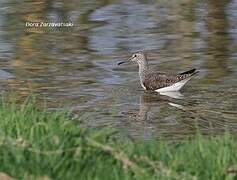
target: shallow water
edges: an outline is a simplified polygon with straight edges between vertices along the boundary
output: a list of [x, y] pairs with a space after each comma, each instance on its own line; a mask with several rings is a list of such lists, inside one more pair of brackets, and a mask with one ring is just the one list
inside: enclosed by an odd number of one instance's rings
[[[160, 0], [151, 2], [139, 1], [78, 1], [31, 1], [21, 3], [11, 0], [0, 1], [0, 59], [1, 71], [0, 86], [2, 94], [13, 92], [20, 101], [32, 94], [39, 94], [39, 98], [46, 100], [50, 108], [62, 107], [72, 109], [83, 125], [97, 128], [110, 126], [116, 128], [121, 135], [133, 138], [143, 138], [147, 139], [163, 136], [173, 139], [177, 139], [191, 135], [196, 132], [197, 126], [203, 134], [219, 134], [229, 129], [233, 132], [237, 132], [237, 20], [237, 1], [195, 1], [191, 0], [169, 1]], [[138, 68], [136, 64], [128, 64], [117, 67], [117, 62], [128, 58], [133, 51], [145, 50], [152, 68], [162, 71], [175, 71], [180, 72], [195, 67], [201, 72], [192, 79], [178, 96], [178, 99], [172, 97], [178, 95], [159, 95], [158, 93], [144, 92], [140, 86], [137, 72]], [[36, 22], [73, 22], [74, 26], [61, 28], [39, 27], [30, 28], [25, 26], [26, 21]]]

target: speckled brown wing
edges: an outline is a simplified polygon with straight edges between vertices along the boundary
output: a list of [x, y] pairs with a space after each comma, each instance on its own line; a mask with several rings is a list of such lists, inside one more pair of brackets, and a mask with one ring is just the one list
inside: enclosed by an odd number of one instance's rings
[[166, 87], [173, 85], [173, 84], [185, 79], [192, 76], [193, 75], [197, 73], [194, 68], [193, 70], [188, 71], [178, 74], [168, 74], [155, 72], [147, 73], [144, 78], [143, 80], [143, 84], [146, 88], [146, 90], [156, 90], [161, 88]]

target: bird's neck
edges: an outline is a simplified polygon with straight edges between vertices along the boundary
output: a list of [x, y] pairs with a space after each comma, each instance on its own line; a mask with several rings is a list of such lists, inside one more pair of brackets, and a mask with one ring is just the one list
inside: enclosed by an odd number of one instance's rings
[[145, 61], [140, 63], [139, 64], [139, 72], [140, 80], [142, 80], [142, 77], [143, 79], [146, 73], [147, 70], [148, 72], [149, 67], [147, 61]]

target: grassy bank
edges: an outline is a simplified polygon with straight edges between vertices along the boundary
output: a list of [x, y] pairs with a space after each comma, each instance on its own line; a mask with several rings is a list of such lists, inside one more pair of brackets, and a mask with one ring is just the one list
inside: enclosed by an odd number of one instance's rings
[[31, 103], [26, 103], [20, 106], [13, 103], [2, 103], [0, 106], [0, 178], [34, 179], [94, 179], [108, 180], [115, 179], [211, 179], [235, 179], [237, 170], [237, 139], [227, 134], [222, 136], [209, 138], [208, 139], [198, 135], [194, 139], [178, 144], [169, 144], [165, 142], [147, 141], [133, 142], [129, 140], [121, 140], [113, 136], [113, 132], [107, 130], [95, 131], [91, 132], [87, 130], [80, 128], [76, 121], [72, 121], [67, 113], [50, 113], [45, 110], [39, 110]]

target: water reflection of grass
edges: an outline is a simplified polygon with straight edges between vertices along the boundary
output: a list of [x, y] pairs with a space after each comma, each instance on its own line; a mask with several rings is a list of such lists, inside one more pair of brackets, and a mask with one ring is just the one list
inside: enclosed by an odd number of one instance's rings
[[236, 178], [237, 169], [236, 165], [237, 161], [237, 141], [233, 136], [228, 134], [216, 137], [203, 138], [200, 134], [191, 140], [179, 143], [173, 144], [163, 141], [136, 141], [126, 140], [113, 136], [114, 131], [108, 130], [96, 130], [90, 131], [79, 127], [78, 123], [72, 120], [68, 113], [58, 112], [48, 112], [44, 109], [38, 110], [34, 104], [29, 102], [20, 106], [12, 103], [2, 103], [0, 106], [0, 166], [0, 177], [10, 176], [15, 178], [24, 179], [96, 179], [197, 179], [232, 179]]

